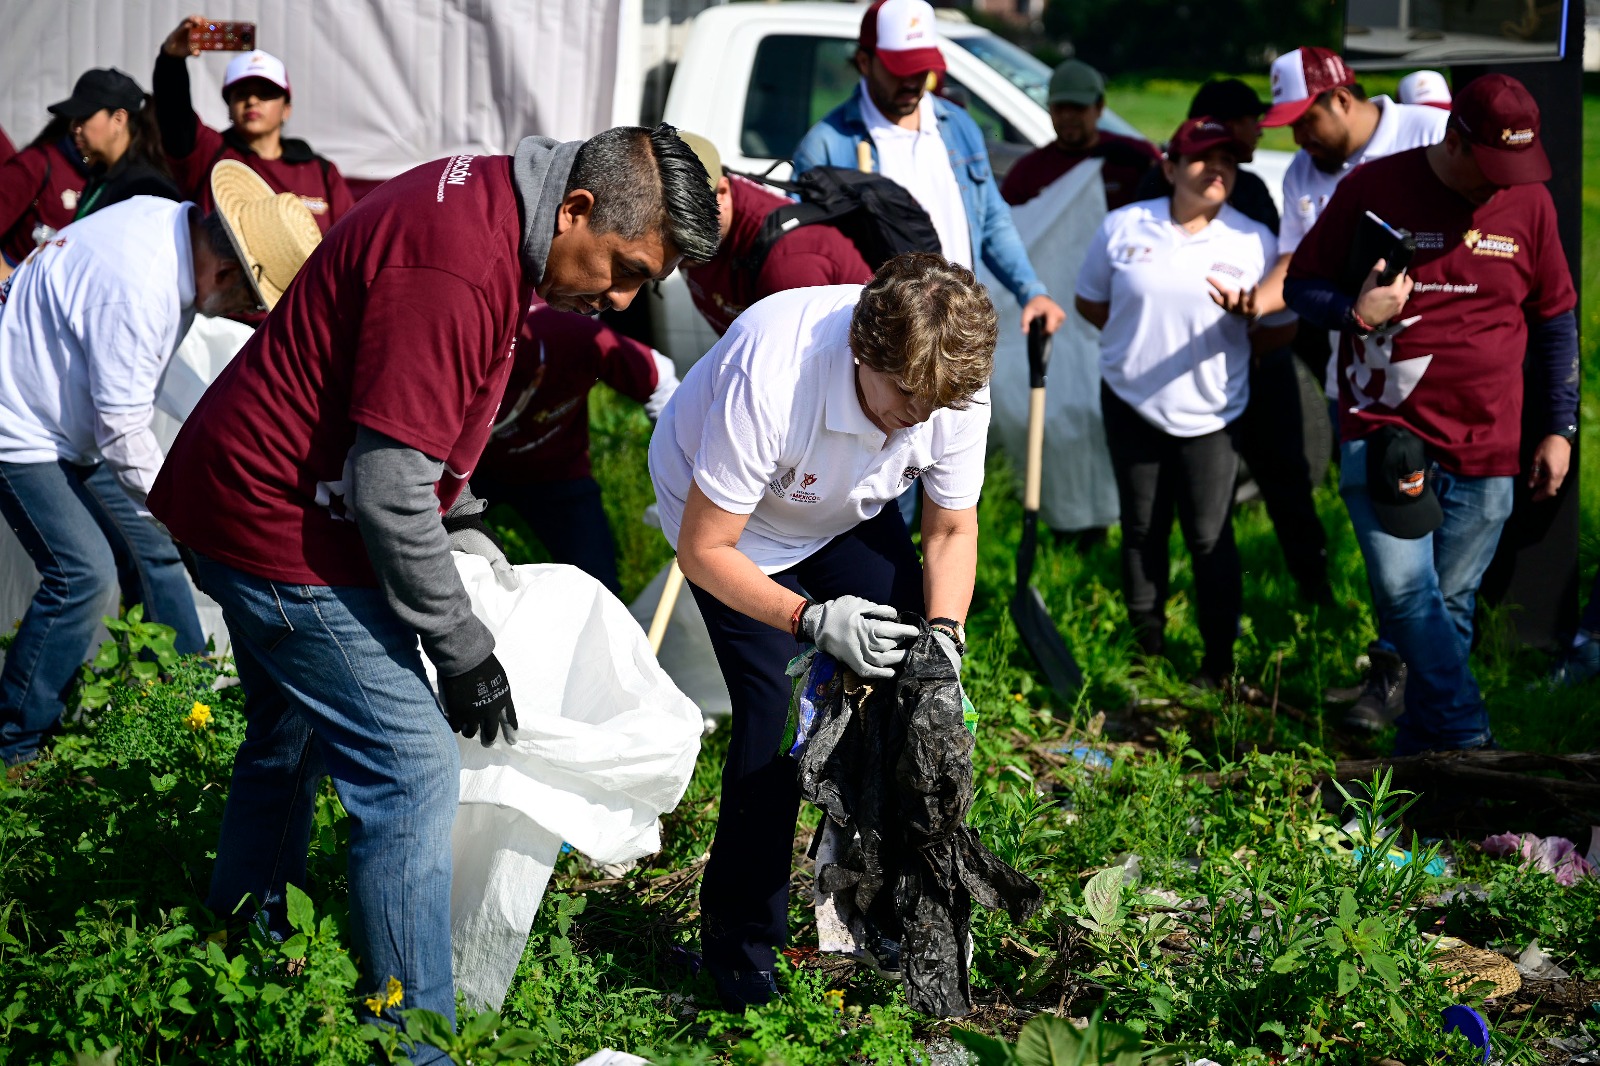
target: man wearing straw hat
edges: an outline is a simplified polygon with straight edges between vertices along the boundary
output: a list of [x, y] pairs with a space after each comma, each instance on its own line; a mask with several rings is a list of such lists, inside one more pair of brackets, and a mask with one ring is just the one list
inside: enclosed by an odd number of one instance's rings
[[42, 580], [0, 672], [0, 753], [8, 765], [31, 760], [63, 711], [62, 695], [89, 647], [107, 590], [120, 582], [124, 605], [142, 604], [145, 619], [174, 626], [178, 652], [200, 652], [205, 643], [177, 550], [144, 507], [164, 458], [149, 425], [162, 375], [195, 313], [229, 316], [271, 303], [319, 239], [315, 221], [297, 199], [240, 201], [232, 212], [205, 216], [192, 204], [139, 195], [74, 223], [31, 254], [8, 284], [0, 310], [0, 510], [32, 558]]
[[[449, 551], [454, 547], [504, 562], [481, 525], [482, 505], [465, 488], [491, 432], [513, 362], [516, 335], [534, 292], [556, 310], [588, 313], [627, 306], [646, 281], [667, 277], [682, 258], [709, 259], [718, 247], [716, 206], [704, 168], [671, 127], [612, 129], [581, 143], [526, 137], [512, 156], [461, 155], [421, 165], [368, 195], [331, 231], [270, 316], [202, 399], [185, 425], [150, 499], [154, 511], [195, 555], [200, 584], [223, 608], [247, 701], [248, 733], [236, 759], [209, 899], [214, 911], [244, 915], [251, 899], [273, 932], [286, 933], [285, 884], [303, 885], [316, 785], [329, 775], [352, 818], [349, 872], [354, 939], [369, 1002], [455, 1015], [450, 946], [451, 830], [457, 806], [460, 753], [451, 729], [489, 744], [514, 741], [515, 710], [492, 634], [475, 616]], [[421, 654], [438, 669], [438, 698], [426, 680]]]

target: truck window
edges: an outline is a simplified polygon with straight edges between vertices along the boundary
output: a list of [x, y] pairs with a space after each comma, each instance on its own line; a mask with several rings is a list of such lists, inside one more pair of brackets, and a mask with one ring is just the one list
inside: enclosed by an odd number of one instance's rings
[[942, 93], [950, 101], [964, 108], [982, 131], [992, 167], [998, 177], [1003, 178], [1015, 161], [1035, 147], [1016, 127], [1005, 119], [984, 100], [952, 76], [947, 75]]
[[796, 35], [765, 37], [758, 47], [747, 92], [740, 137], [741, 154], [751, 158], [790, 159], [801, 138], [815, 123], [849, 96], [860, 79], [852, 63], [856, 40]]

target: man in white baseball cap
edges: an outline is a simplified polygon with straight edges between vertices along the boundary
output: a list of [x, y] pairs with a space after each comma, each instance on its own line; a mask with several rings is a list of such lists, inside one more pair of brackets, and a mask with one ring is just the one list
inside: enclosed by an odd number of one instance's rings
[[292, 113], [290, 80], [282, 60], [260, 49], [235, 56], [227, 65], [222, 88], [232, 125], [221, 133], [203, 124], [192, 108], [186, 59], [201, 52], [190, 33], [205, 22], [197, 16], [189, 16], [166, 38], [156, 63], [152, 85], [163, 142], [173, 174], [185, 195], [211, 210], [209, 172], [220, 159], [238, 159], [261, 176], [274, 191], [297, 194], [325, 233], [355, 202], [341, 174], [332, 162], [314, 152], [306, 142], [283, 136], [283, 128]]
[[1452, 107], [1452, 95], [1446, 79], [1440, 72], [1432, 70], [1419, 70], [1405, 76], [1398, 84], [1398, 96], [1401, 103], [1411, 105], [1425, 105], [1449, 112]]

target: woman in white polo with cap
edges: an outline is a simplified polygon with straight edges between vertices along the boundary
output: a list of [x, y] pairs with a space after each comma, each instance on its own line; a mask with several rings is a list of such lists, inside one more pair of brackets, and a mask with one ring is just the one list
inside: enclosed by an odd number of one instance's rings
[[276, 192], [290, 192], [299, 196], [324, 233], [355, 203], [342, 175], [332, 162], [314, 152], [306, 142], [283, 136], [283, 129], [292, 112], [290, 83], [283, 61], [261, 50], [237, 54], [227, 65], [222, 91], [232, 125], [221, 133], [202, 123], [192, 107], [187, 58], [201, 53], [190, 32], [206, 24], [200, 16], [188, 16], [165, 40], [155, 66], [152, 85], [162, 140], [174, 177], [183, 193], [210, 211], [208, 178], [212, 168], [220, 159], [237, 159], [255, 171]]
[[[1273, 231], [1229, 206], [1240, 158], [1248, 153], [1226, 124], [1206, 116], [1185, 120], [1173, 136], [1162, 164], [1172, 194], [1135, 203], [1108, 214], [1089, 248], [1077, 281], [1076, 308], [1100, 331], [1103, 422], [1119, 492], [1124, 596], [1134, 636], [1145, 655], [1162, 656], [1170, 565], [1168, 539], [1175, 509], [1191, 556], [1198, 624], [1205, 648], [1195, 684], [1216, 688], [1232, 677], [1242, 595], [1242, 576], [1230, 518], [1238, 463], [1232, 435], [1247, 402], [1256, 286], [1278, 255]], [[1263, 332], [1258, 338], [1268, 351], [1279, 340]]]
[[[649, 464], [664, 528], [705, 619], [731, 699], [733, 720], [716, 836], [701, 888], [704, 959], [729, 1010], [765, 1001], [772, 996], [775, 952], [786, 940], [791, 847], [800, 802], [793, 760], [779, 751], [791, 691], [784, 667], [810, 642], [866, 678], [889, 678], [916, 629], [895, 621], [901, 610], [923, 614], [959, 657], [975, 575], [977, 523], [989, 413], [987, 394], [997, 330], [994, 306], [970, 270], [930, 253], [908, 253], [887, 262], [866, 286], [842, 285], [784, 291], [754, 304], [691, 370], [665, 409], [652, 436]], [[923, 490], [921, 564], [894, 500], [919, 479]]]

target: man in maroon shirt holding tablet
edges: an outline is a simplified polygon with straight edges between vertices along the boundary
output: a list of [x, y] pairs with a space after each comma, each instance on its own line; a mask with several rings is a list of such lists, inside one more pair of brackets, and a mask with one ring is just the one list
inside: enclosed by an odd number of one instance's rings
[[[492, 636], [473, 614], [450, 554], [452, 547], [488, 556], [505, 584], [517, 579], [487, 536], [467, 483], [488, 438], [513, 360], [514, 339], [534, 291], [557, 309], [587, 313], [627, 306], [644, 282], [666, 277], [682, 258], [709, 259], [717, 246], [716, 210], [704, 169], [670, 126], [613, 129], [582, 143], [526, 137], [512, 156], [458, 156], [418, 166], [365, 198], [321, 244], [262, 326], [206, 393], [172, 447], [148, 501], [151, 509], [195, 556], [200, 585], [222, 605], [247, 702], [248, 732], [236, 759], [208, 903], [221, 914], [259, 906], [270, 929], [285, 933], [284, 883], [302, 884], [315, 789], [329, 775], [353, 821], [349, 870], [355, 942], [367, 993], [400, 981], [404, 1008], [423, 1007], [454, 1018], [450, 947], [451, 829], [457, 804], [459, 753], [452, 733], [511, 741], [517, 718]], [[425, 679], [417, 638], [438, 673], [438, 700]]]
[[[1488, 714], [1469, 664], [1475, 594], [1512, 508], [1513, 478], [1519, 476], [1525, 354], [1539, 370], [1536, 403], [1547, 428], [1526, 474], [1536, 500], [1556, 494], [1567, 472], [1578, 400], [1575, 296], [1545, 181], [1552, 171], [1539, 140], [1539, 110], [1523, 85], [1508, 76], [1490, 73], [1473, 81], [1456, 97], [1443, 142], [1367, 163], [1344, 179], [1290, 263], [1286, 293], [1296, 313], [1317, 325], [1341, 331], [1338, 373], [1342, 450], [1341, 490], [1368, 568], [1381, 630], [1393, 639], [1410, 670], [1395, 754], [1483, 747], [1493, 743]], [[1382, 255], [1363, 254], [1388, 239], [1379, 222], [1410, 232], [1417, 248], [1408, 271], [1381, 285]]]

